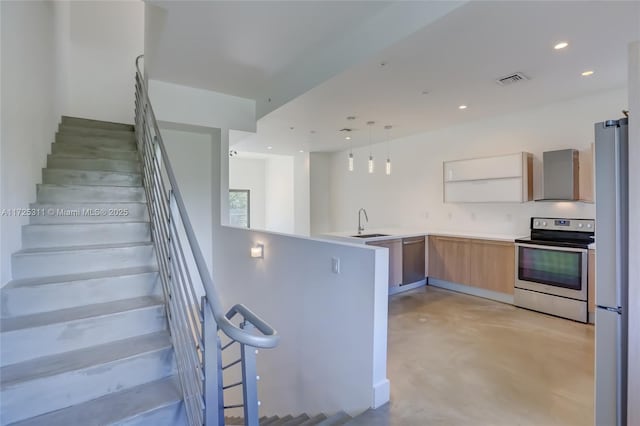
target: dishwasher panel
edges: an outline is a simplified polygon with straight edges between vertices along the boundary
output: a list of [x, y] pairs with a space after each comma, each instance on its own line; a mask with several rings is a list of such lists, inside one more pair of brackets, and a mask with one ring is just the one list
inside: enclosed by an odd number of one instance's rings
[[425, 238], [423, 235], [422, 237], [403, 238], [403, 274], [402, 285], [414, 283], [419, 281], [425, 279]]

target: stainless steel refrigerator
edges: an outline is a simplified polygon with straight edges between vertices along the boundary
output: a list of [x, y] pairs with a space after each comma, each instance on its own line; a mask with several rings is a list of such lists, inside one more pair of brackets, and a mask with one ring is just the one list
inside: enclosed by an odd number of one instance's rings
[[595, 321], [595, 426], [627, 426], [627, 388], [628, 254], [628, 118], [595, 123], [596, 226], [596, 303], [597, 307]]

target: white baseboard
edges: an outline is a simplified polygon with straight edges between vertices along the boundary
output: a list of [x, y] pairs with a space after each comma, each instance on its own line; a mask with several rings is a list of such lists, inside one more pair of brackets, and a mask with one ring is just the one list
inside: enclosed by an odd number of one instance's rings
[[371, 408], [377, 408], [389, 402], [390, 398], [390, 380], [386, 379], [374, 385], [373, 390], [373, 399]]
[[509, 304], [514, 304], [513, 295], [506, 294], [484, 289], [446, 281], [433, 278], [429, 278], [428, 284], [437, 287], [462, 293], [468, 294]]

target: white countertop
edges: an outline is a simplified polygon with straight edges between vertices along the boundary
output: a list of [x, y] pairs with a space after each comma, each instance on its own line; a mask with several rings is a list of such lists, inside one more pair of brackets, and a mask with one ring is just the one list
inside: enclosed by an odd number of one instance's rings
[[431, 235], [463, 238], [493, 240], [496, 241], [513, 241], [518, 238], [522, 238], [522, 235], [497, 234], [454, 231], [416, 230], [392, 228], [377, 228], [375, 229], [365, 229], [363, 235], [374, 234], [384, 234], [384, 236], [365, 238], [353, 237], [358, 233], [351, 231], [333, 232], [320, 235], [317, 237], [339, 240], [347, 242], [364, 244], [368, 242], [380, 241], [426, 235], [425, 236]]

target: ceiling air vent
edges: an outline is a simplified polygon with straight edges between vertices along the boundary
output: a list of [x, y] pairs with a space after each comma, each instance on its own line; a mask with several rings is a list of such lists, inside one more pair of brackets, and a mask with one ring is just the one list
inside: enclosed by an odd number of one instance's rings
[[497, 79], [496, 82], [500, 85], [504, 86], [509, 85], [523, 81], [529, 80], [530, 78], [519, 72], [517, 72], [510, 75]]

